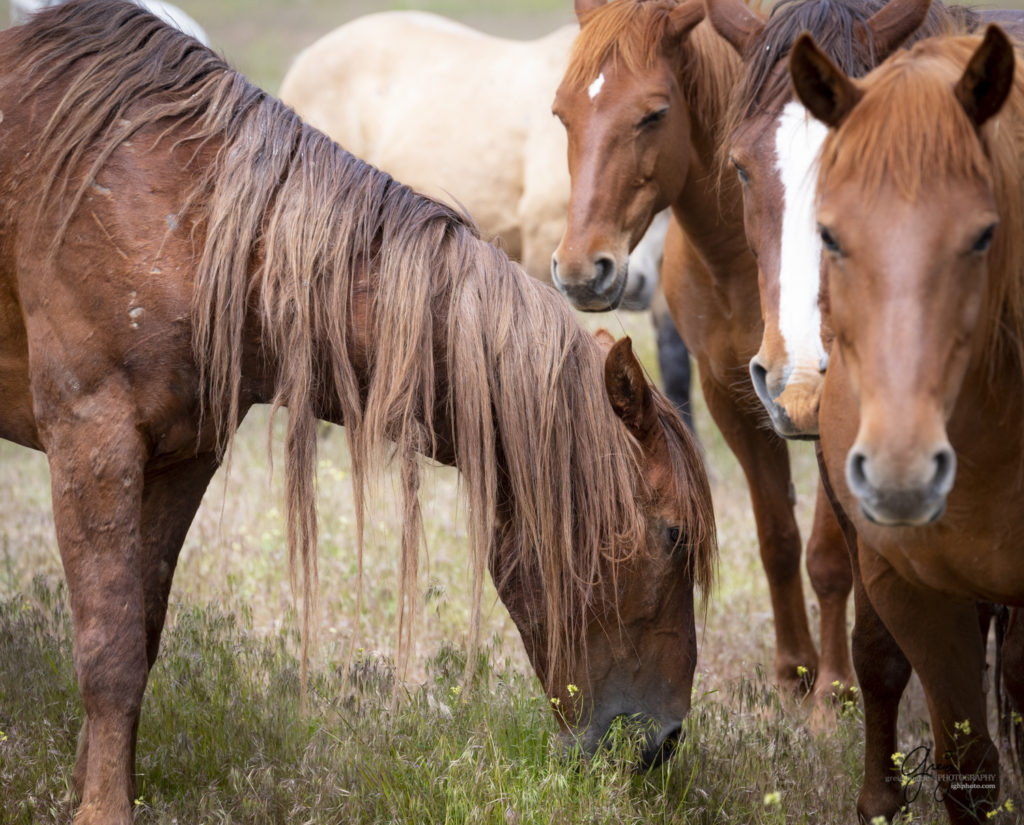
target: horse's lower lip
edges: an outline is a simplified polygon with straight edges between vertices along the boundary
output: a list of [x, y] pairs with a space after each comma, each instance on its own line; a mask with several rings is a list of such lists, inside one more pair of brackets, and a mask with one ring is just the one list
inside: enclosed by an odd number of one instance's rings
[[566, 284], [556, 280], [555, 285], [562, 294], [577, 310], [585, 312], [604, 312], [614, 310], [619, 307], [625, 292], [626, 278], [616, 279], [612, 289], [601, 293], [594, 292], [588, 285], [579, 286]]
[[818, 440], [820, 436], [818, 431], [801, 430], [793, 426], [788, 417], [779, 418], [773, 413], [771, 417], [773, 428], [778, 435], [788, 440]]
[[817, 440], [820, 436], [817, 430], [802, 429], [794, 425], [786, 410], [777, 404], [773, 400], [768, 410], [773, 429], [780, 436], [788, 440]]
[[859, 503], [862, 514], [872, 523], [882, 527], [924, 527], [934, 523], [942, 516], [945, 510], [945, 498], [939, 501], [933, 501], [921, 507], [917, 513], [911, 513], [906, 511], [896, 512], [888, 509], [876, 500], [869, 500], [861, 499]]

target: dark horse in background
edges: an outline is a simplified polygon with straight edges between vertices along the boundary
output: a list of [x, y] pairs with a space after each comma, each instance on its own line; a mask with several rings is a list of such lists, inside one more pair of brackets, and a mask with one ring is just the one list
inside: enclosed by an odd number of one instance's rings
[[695, 445], [671, 405], [648, 385], [627, 341], [611, 345], [584, 332], [556, 292], [533, 281], [479, 237], [468, 220], [352, 157], [228, 67], [203, 46], [134, 5], [116, 0], [73, 0], [0, 37], [0, 436], [48, 454], [57, 535], [73, 612], [75, 670], [87, 714], [73, 780], [81, 799], [76, 824], [129, 823], [138, 717], [150, 667], [156, 658], [175, 564], [189, 524], [241, 418], [254, 403], [287, 406], [288, 542], [303, 581], [305, 624], [316, 583], [315, 426], [318, 418], [345, 425], [354, 467], [354, 494], [361, 513], [365, 476], [390, 456], [399, 465], [404, 513], [401, 603], [413, 608], [420, 518], [417, 496], [420, 456], [457, 466], [467, 482], [477, 612], [484, 568], [489, 570], [547, 693], [577, 711], [561, 721], [564, 735], [592, 750], [617, 715], [638, 715], [648, 728], [644, 760], [654, 761], [670, 746], [689, 707], [696, 648], [692, 587], [710, 582], [716, 544], [708, 486]]

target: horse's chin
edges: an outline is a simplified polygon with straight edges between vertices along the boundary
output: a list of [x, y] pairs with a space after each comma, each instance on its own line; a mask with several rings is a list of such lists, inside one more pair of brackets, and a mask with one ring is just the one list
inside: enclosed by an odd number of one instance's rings
[[946, 509], [946, 496], [929, 498], [921, 503], [903, 500], [893, 502], [862, 498], [859, 501], [861, 512], [873, 524], [883, 527], [925, 527], [933, 524], [941, 518]]
[[817, 440], [820, 436], [818, 422], [818, 402], [820, 395], [802, 403], [794, 403], [789, 399], [790, 403], [782, 403], [780, 395], [779, 399], [766, 398], [761, 399], [769, 415], [772, 427], [779, 436], [789, 440]]
[[640, 767], [646, 770], [658, 767], [672, 757], [677, 747], [681, 743], [684, 736], [681, 722], [661, 727], [654, 737], [649, 738], [647, 746], [641, 755], [641, 762]]
[[605, 312], [618, 309], [621, 303], [622, 293], [622, 288], [610, 296], [606, 294], [597, 294], [585, 287], [579, 288], [568, 286], [559, 285], [559, 290], [575, 309], [584, 312]]
[[773, 428], [778, 435], [788, 440], [801, 441], [809, 441], [818, 440], [820, 436], [817, 426], [799, 426], [790, 418], [785, 409], [774, 403], [768, 410], [769, 416]]

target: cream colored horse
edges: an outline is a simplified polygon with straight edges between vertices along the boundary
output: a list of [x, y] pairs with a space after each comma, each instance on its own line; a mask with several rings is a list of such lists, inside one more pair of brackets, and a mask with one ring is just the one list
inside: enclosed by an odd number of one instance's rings
[[[564, 232], [570, 186], [565, 131], [551, 113], [551, 102], [565, 69], [578, 26], [569, 25], [535, 41], [518, 41], [493, 37], [439, 16], [413, 11], [392, 11], [365, 16], [332, 31], [298, 55], [282, 83], [280, 97], [306, 119], [356, 155], [423, 192], [466, 209], [478, 223], [486, 239], [500, 238], [501, 244], [533, 277], [550, 282], [550, 259]], [[647, 308], [657, 283], [666, 222], [657, 220], [630, 260], [630, 279], [621, 306], [633, 309]]]

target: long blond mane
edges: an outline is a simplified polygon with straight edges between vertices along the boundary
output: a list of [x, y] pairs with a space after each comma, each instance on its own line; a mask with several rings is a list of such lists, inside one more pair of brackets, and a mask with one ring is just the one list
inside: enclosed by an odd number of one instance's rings
[[1012, 92], [1002, 110], [981, 128], [980, 135], [951, 91], [981, 42], [980, 36], [965, 35], [930, 38], [892, 57], [864, 80], [865, 93], [851, 116], [825, 140], [822, 155], [818, 187], [856, 181], [868, 202], [880, 196], [884, 184], [894, 185], [906, 200], [917, 202], [936, 180], [987, 181], [992, 185], [1001, 222], [989, 254], [990, 284], [984, 316], [990, 325], [988, 333], [990, 364], [1001, 363], [999, 356], [1008, 355], [1024, 371], [1024, 74], [1019, 46]]
[[[143, 128], [157, 126], [171, 145], [194, 147], [193, 161], [181, 173], [181, 197], [193, 219], [199, 252], [192, 305], [193, 343], [204, 413], [219, 425], [221, 449], [227, 449], [244, 400], [243, 337], [256, 323], [269, 363], [276, 365], [274, 406], [288, 406], [286, 445], [289, 548], [303, 573], [307, 624], [316, 577], [315, 423], [321, 416], [344, 422], [351, 451], [360, 540], [366, 476], [388, 456], [398, 456], [405, 514], [399, 656], [408, 655], [409, 611], [416, 603], [416, 568], [422, 533], [417, 494], [421, 454], [453, 458], [467, 486], [474, 565], [474, 638], [485, 564], [499, 562], [499, 586], [538, 572], [549, 629], [544, 645], [550, 687], [581, 652], [584, 616], [611, 592], [625, 564], [648, 551], [644, 506], [652, 496], [642, 473], [640, 449], [604, 399], [602, 353], [556, 292], [528, 278], [499, 251], [479, 239], [470, 221], [357, 160], [198, 45], [132, 4], [106, 0], [76, 0], [41, 16], [25, 30], [23, 56], [34, 78], [27, 95], [64, 82], [67, 89], [42, 138], [42, 166], [54, 180], [48, 203], [62, 196], [66, 227], [88, 183], [120, 144]], [[698, 585], [709, 586], [716, 550], [709, 492], [695, 446], [668, 402], [658, 395], [657, 402], [668, 436], [674, 483], [682, 495], [692, 568]]]

